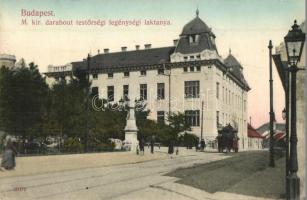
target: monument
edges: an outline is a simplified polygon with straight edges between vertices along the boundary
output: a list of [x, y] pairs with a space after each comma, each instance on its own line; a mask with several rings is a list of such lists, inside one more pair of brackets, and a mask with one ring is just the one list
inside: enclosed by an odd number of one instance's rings
[[126, 148], [133, 152], [136, 152], [137, 150], [138, 145], [137, 134], [138, 129], [136, 125], [135, 114], [135, 103], [134, 101], [130, 101], [128, 100], [127, 102], [129, 111], [127, 115], [127, 122], [124, 130], [125, 132], [125, 138], [124, 143]]

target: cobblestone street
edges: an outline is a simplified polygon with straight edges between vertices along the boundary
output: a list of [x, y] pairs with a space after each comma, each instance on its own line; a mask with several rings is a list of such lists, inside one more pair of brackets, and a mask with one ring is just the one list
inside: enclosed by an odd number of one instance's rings
[[[144, 157], [131, 154], [126, 152], [91, 154], [82, 154], [79, 160], [79, 165], [75, 162], [71, 162], [72, 157], [78, 155], [64, 155], [52, 157], [50, 161], [51, 166], [46, 171], [40, 164], [42, 157], [28, 157], [32, 160], [32, 164], [38, 165], [41, 169], [34, 175], [34, 169], [21, 172], [26, 162], [18, 160], [27, 158], [17, 158], [17, 165], [21, 166], [10, 172], [1, 172], [1, 176], [7, 175], [0, 179], [1, 200], [22, 199], [129, 199], [200, 199], [264, 199], [251, 196], [242, 195], [232, 191], [217, 191], [213, 193], [203, 188], [199, 189], [193, 185], [186, 184], [184, 178], [165, 175], [175, 170], [190, 167], [199, 170], [196, 166], [203, 166], [223, 159], [227, 162], [232, 159], [239, 161], [240, 157], [246, 160], [247, 154], [252, 154], [254, 153], [244, 152], [237, 154], [222, 154], [210, 152], [196, 152], [193, 150], [180, 149], [180, 155], [171, 157], [167, 156], [165, 147], [152, 155], [146, 152]], [[194, 179], [198, 174], [201, 179], [205, 172], [211, 173], [208, 169], [204, 169], [202, 172], [194, 173]], [[59, 166], [59, 162], [52, 165], [52, 159], [56, 160], [57, 157], [61, 157], [61, 162], [66, 166]], [[103, 161], [97, 162], [97, 159], [105, 159], [105, 164]], [[86, 167], [85, 162], [90, 162], [94, 161]], [[248, 180], [248, 176], [241, 177]], [[223, 172], [223, 166], [219, 169]], [[208, 179], [202, 182], [212, 181]], [[38, 163], [33, 163], [36, 159]], [[238, 180], [238, 183], [244, 180]]]

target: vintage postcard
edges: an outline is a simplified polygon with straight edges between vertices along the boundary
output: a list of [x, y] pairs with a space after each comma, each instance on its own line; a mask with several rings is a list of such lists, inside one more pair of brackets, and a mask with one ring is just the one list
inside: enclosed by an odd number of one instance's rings
[[306, 154], [306, 78], [306, 45], [305, 0], [154, 0], [43, 0], [0, 0], [0, 200], [152, 200], [243, 200], [278, 199], [297, 200], [306, 198], [305, 158]]

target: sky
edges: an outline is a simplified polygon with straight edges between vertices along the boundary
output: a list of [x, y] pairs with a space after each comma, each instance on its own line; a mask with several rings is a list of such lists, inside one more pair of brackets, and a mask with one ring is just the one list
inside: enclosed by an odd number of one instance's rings
[[[122, 46], [126, 46], [130, 49], [134, 49], [136, 45], [152, 44], [153, 47], [173, 46], [173, 40], [178, 38], [184, 25], [194, 18], [196, 9], [199, 8], [199, 16], [212, 30], [216, 36], [216, 41], [219, 54], [225, 59], [231, 49], [232, 54], [240, 61], [244, 69], [244, 74], [251, 88], [248, 94], [248, 114], [251, 118], [252, 124], [256, 128], [262, 124], [269, 121], [269, 61], [268, 42], [272, 40], [274, 48], [280, 44], [295, 20], [300, 24], [305, 18], [305, 0], [191, 0], [128, 0], [124, 1], [116, 0], [0, 0], [0, 53], [14, 54], [19, 59], [24, 57], [27, 63], [33, 61], [38, 64], [41, 72], [46, 72], [48, 64], [57, 65], [63, 65], [70, 62], [82, 60], [89, 53], [96, 55], [99, 48], [102, 53], [104, 48], [109, 48], [111, 52], [120, 51]], [[281, 114], [284, 107], [284, 93], [274, 65], [274, 108], [278, 122], [282, 122]], [[48, 26], [43, 23], [47, 20], [88, 20], [86, 19], [100, 20], [107, 20], [105, 26]], [[108, 26], [108, 20], [120, 20], [162, 20], [169, 21], [171, 25], [161, 26], [150, 26], [146, 25], [134, 26]], [[27, 17], [21, 16], [21, 9], [32, 11], [53, 11], [54, 16], [38, 17]], [[40, 20], [43, 25], [35, 26], [30, 24], [32, 19]], [[22, 19], [27, 19], [28, 25], [22, 25]]]

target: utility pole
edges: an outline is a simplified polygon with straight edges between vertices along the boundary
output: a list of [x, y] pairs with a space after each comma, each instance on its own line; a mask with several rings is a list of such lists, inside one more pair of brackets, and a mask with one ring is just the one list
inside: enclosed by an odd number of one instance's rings
[[269, 42], [269, 47], [268, 45], [269, 51], [269, 72], [270, 78], [269, 82], [270, 86], [270, 122], [270, 159], [269, 166], [271, 167], [275, 167], [274, 154], [274, 132], [273, 127], [274, 119], [273, 102], [273, 87], [272, 70], [272, 49], [273, 47], [271, 39]]

